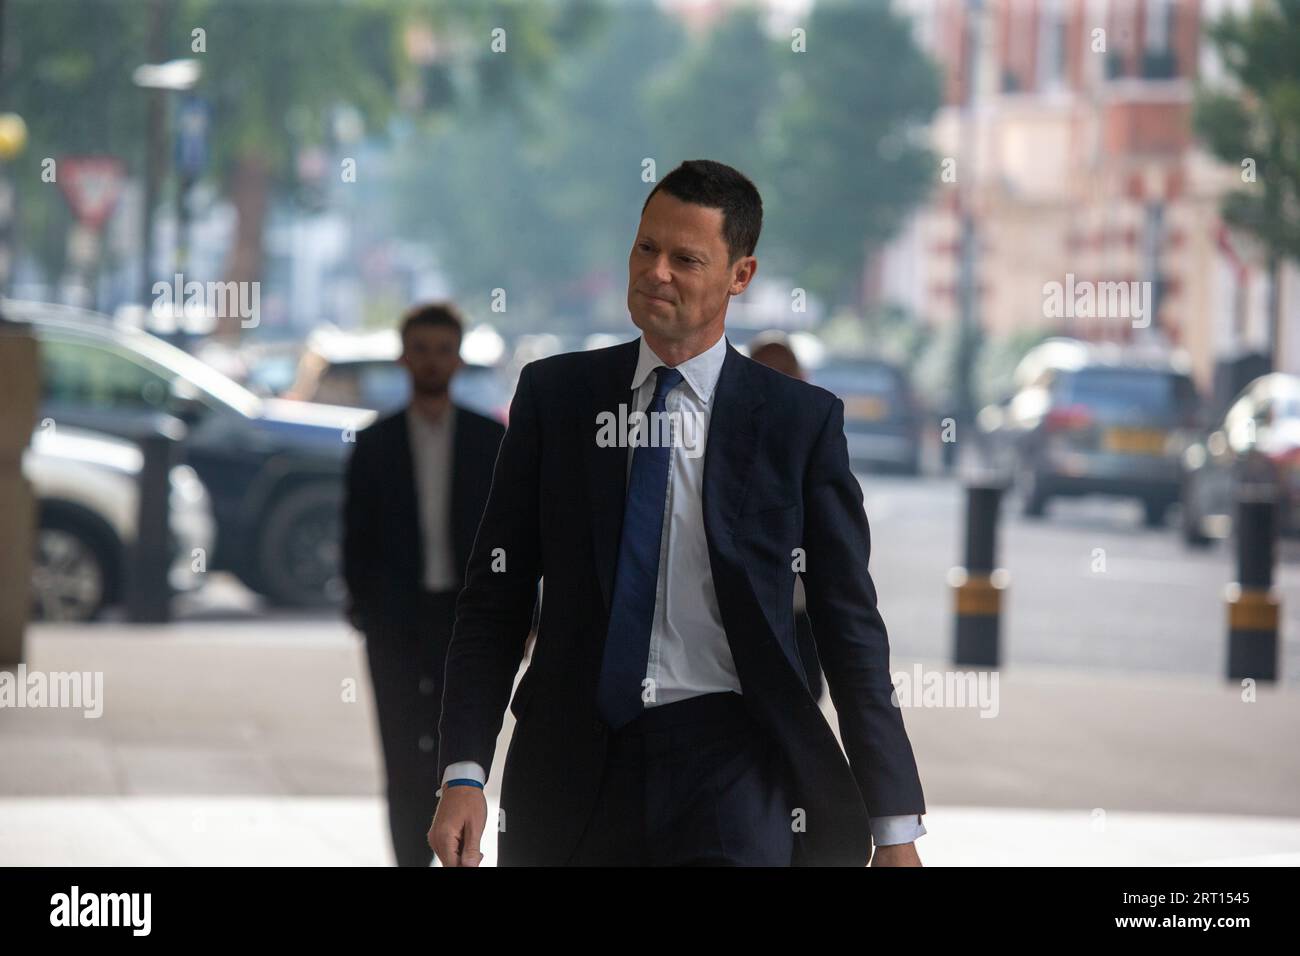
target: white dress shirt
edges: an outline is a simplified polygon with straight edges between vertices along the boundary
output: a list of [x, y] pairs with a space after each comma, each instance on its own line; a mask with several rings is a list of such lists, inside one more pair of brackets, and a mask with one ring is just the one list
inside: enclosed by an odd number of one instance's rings
[[[647, 708], [675, 702], [703, 694], [729, 691], [743, 693], [722, 622], [713, 581], [703, 519], [702, 496], [707, 435], [714, 394], [726, 354], [727, 342], [724, 335], [709, 349], [675, 366], [684, 379], [666, 395], [665, 407], [674, 431], [659, 564], [655, 608], [646, 670]], [[654, 396], [657, 367], [668, 364], [656, 355], [642, 335], [638, 361], [631, 383], [635, 411], [645, 412]], [[870, 818], [870, 828], [876, 845], [907, 843], [926, 832], [917, 814]], [[443, 779], [464, 778], [486, 781], [486, 773], [475, 761], [450, 764]], [[629, 473], [635, 448], [629, 447], [627, 468]]]
[[428, 591], [443, 592], [457, 589], [460, 583], [457, 573], [451, 534], [451, 509], [450, 492], [453, 440], [455, 425], [455, 407], [449, 405], [439, 421], [431, 421], [412, 406], [407, 409], [407, 423], [412, 455], [423, 553], [423, 585]]

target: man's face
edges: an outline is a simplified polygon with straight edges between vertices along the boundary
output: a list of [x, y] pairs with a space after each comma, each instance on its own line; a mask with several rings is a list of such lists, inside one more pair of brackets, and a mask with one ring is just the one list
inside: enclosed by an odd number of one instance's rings
[[716, 325], [720, 335], [730, 295], [742, 293], [757, 269], [754, 256], [744, 256], [731, 264], [723, 232], [723, 210], [691, 204], [662, 191], [656, 193], [645, 208], [629, 258], [628, 309], [637, 328], [666, 341], [678, 342], [696, 336]]
[[454, 374], [461, 365], [459, 354], [460, 343], [459, 338], [453, 328], [416, 325], [407, 331], [403, 341], [403, 352], [398, 361], [409, 371], [413, 393], [423, 396], [441, 396], [447, 392]]

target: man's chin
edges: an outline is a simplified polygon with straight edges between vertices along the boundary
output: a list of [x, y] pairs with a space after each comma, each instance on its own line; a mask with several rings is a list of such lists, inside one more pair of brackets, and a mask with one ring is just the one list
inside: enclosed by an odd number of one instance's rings
[[653, 315], [638, 309], [629, 311], [634, 324], [643, 332], [665, 339], [674, 339], [678, 337], [674, 324], [670, 321], [665, 321], [665, 315]]

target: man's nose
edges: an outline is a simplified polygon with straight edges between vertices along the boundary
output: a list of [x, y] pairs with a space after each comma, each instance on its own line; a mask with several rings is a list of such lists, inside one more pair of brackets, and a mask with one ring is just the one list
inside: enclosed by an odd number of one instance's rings
[[648, 277], [654, 280], [657, 284], [656, 289], [672, 282], [672, 273], [669, 267], [669, 261], [667, 255], [662, 255], [655, 258], [648, 272]]

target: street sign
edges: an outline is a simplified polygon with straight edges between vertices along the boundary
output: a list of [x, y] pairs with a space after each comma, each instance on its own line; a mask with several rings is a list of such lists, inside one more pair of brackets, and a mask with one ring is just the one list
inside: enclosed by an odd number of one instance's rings
[[58, 163], [58, 184], [74, 215], [80, 224], [97, 231], [112, 213], [118, 200], [125, 169], [120, 159], [110, 156], [74, 156], [61, 158]]
[[210, 108], [204, 99], [193, 95], [182, 100], [177, 113], [175, 147], [175, 161], [178, 169], [186, 178], [195, 179], [202, 173], [208, 162], [208, 132], [210, 124]]

